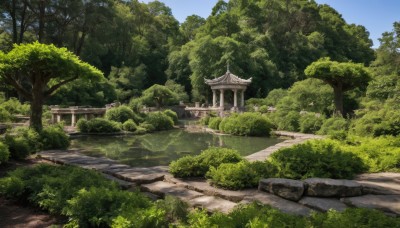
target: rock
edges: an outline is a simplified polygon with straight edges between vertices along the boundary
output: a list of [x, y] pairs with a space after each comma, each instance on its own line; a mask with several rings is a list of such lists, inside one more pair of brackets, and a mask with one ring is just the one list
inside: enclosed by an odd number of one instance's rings
[[267, 178], [269, 179], [264, 179], [260, 180], [258, 189], [261, 191], [265, 191], [276, 195], [289, 200], [296, 201], [300, 200], [304, 192], [304, 185], [302, 181], [288, 179], [278, 178]]
[[136, 187], [137, 187], [135, 183], [133, 183], [119, 179], [107, 174], [102, 173], [103, 176], [108, 179], [115, 182], [119, 185], [121, 189], [125, 190], [130, 189]]
[[375, 209], [390, 213], [395, 214], [398, 216], [400, 215], [400, 195], [366, 195], [362, 196], [345, 198], [342, 198], [341, 201], [350, 206], [365, 208]]
[[310, 178], [303, 181], [307, 185], [307, 189], [305, 195], [309, 196], [326, 197], [341, 197], [358, 196], [362, 195], [362, 185], [355, 181], [349, 180], [339, 180], [324, 178]]
[[251, 196], [246, 196], [243, 201], [239, 202], [243, 204], [252, 202], [256, 201], [261, 203], [265, 205], [268, 205], [285, 213], [296, 215], [304, 216], [308, 216], [311, 214], [312, 210], [309, 208], [300, 204], [282, 198], [275, 195], [263, 192], [258, 192]]
[[124, 169], [126, 168], [119, 169], [114, 169], [111, 171], [106, 173], [114, 176], [121, 179], [128, 181], [134, 182], [138, 184], [145, 184], [163, 180], [165, 175], [167, 174], [163, 168], [157, 167], [151, 167], [147, 168], [141, 167], [136, 167], [134, 168]]
[[363, 193], [365, 194], [388, 195], [400, 195], [400, 173], [395, 173], [386, 172], [382, 173], [370, 173], [358, 175], [355, 179], [355, 180], [363, 186]]
[[237, 204], [238, 203], [236, 203], [213, 196], [202, 196], [193, 199], [187, 202], [193, 207], [200, 207], [210, 212], [213, 212], [218, 211], [226, 214], [230, 212]]
[[331, 198], [332, 199], [326, 198], [308, 197], [304, 197], [298, 202], [301, 204], [306, 206], [320, 211], [325, 212], [331, 209], [338, 211], [343, 211], [348, 207], [344, 204], [340, 200]]
[[204, 196], [204, 195], [198, 192], [194, 191], [181, 187], [177, 186], [174, 184], [169, 183], [161, 181], [160, 181], [149, 184], [141, 185], [140, 189], [143, 191], [150, 192], [157, 195], [164, 197], [168, 195], [174, 196], [184, 201], [188, 201], [195, 198], [199, 197]]

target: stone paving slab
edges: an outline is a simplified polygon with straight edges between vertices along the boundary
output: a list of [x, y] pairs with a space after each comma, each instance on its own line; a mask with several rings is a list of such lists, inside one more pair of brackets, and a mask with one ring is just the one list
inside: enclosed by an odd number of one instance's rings
[[256, 201], [257, 201], [265, 205], [268, 205], [281, 211], [285, 213], [303, 216], [309, 216], [312, 211], [311, 209], [307, 207], [302, 205], [279, 197], [272, 194], [259, 192], [251, 196], [246, 196], [243, 201], [239, 202], [244, 204], [249, 203]]
[[174, 196], [186, 202], [192, 199], [199, 197], [204, 196], [204, 195], [198, 192], [181, 187], [176, 186], [175, 184], [169, 183], [162, 181], [158, 181], [153, 183], [141, 185], [140, 189], [143, 191], [150, 192], [157, 195], [164, 197], [168, 195]]
[[298, 202], [301, 204], [319, 211], [325, 212], [331, 209], [338, 211], [343, 211], [348, 207], [338, 199], [330, 198], [326, 198], [308, 197], [304, 197]]
[[117, 183], [121, 188], [125, 190], [130, 189], [136, 187], [137, 187], [137, 185], [131, 182], [129, 182], [119, 179], [107, 174], [102, 173], [103, 176], [108, 179]]
[[160, 169], [149, 167], [151, 168], [135, 168], [121, 169], [117, 171], [108, 172], [108, 174], [112, 175], [118, 178], [128, 181], [134, 182], [138, 184], [145, 184], [163, 180], [166, 173], [160, 170]]
[[395, 215], [400, 216], [400, 195], [365, 195], [363, 196], [343, 198], [342, 197], [341, 201], [348, 205], [356, 207], [375, 209], [390, 213], [397, 214]]
[[212, 196], [202, 196], [190, 200], [189, 199], [188, 204], [193, 207], [202, 208], [210, 212], [214, 212], [218, 211], [227, 214], [238, 204], [218, 197]]
[[363, 185], [363, 190], [366, 194], [389, 195], [400, 195], [400, 173], [394, 173], [387, 172], [383, 173], [370, 173], [358, 175], [355, 179], [357, 182]]

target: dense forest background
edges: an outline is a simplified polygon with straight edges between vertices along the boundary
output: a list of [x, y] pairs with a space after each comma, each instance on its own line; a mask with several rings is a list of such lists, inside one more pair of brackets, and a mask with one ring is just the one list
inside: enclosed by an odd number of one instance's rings
[[[3, 0], [0, 4], [0, 50], [6, 52], [12, 49], [13, 44], [28, 43], [35, 41], [65, 47], [85, 61], [95, 66], [104, 72], [104, 80], [84, 83], [79, 80], [65, 86], [46, 103], [50, 104], [102, 106], [115, 100], [127, 103], [131, 98], [140, 96], [142, 91], [155, 84], [167, 85], [170, 89], [179, 92], [185, 91], [189, 96], [190, 101], [209, 102], [211, 93], [204, 83], [204, 78], [215, 78], [225, 73], [228, 61], [234, 74], [244, 78], [253, 78], [253, 82], [246, 92], [247, 97], [265, 98], [272, 90], [290, 92], [295, 97], [296, 93], [290, 87], [295, 83], [305, 79], [304, 69], [311, 63], [323, 57], [342, 62], [362, 63], [370, 69], [373, 75], [373, 79], [367, 88], [360, 88], [347, 94], [347, 104], [353, 110], [360, 105], [359, 96], [383, 104], [389, 99], [391, 103], [400, 97], [399, 73], [400, 23], [394, 22], [394, 29], [383, 34], [379, 48], [374, 50], [367, 30], [362, 25], [348, 24], [336, 10], [327, 5], [320, 5], [311, 0], [242, 0], [218, 1], [208, 18], [202, 18], [196, 15], [190, 16], [181, 24], [176, 20], [167, 6], [157, 1], [146, 4], [135, 0]], [[12, 88], [1, 83], [0, 90], [8, 97], [19, 96]], [[311, 84], [308, 90], [320, 90], [321, 86]]]

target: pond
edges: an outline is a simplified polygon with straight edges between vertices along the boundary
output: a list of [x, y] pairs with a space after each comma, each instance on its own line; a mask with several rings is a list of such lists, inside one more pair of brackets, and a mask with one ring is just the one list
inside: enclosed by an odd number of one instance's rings
[[238, 150], [241, 155], [246, 156], [283, 141], [284, 140], [279, 138], [257, 137], [245, 137], [225, 135], [219, 135], [203, 132], [191, 132], [181, 129], [174, 129], [176, 130], [165, 131], [142, 135], [116, 136], [83, 136], [72, 139], [70, 148], [83, 149], [82, 153], [91, 156], [104, 156], [135, 167], [146, 167], [162, 165], [167, 165], [171, 162], [186, 155], [196, 155], [209, 147], [213, 146], [230, 148]]

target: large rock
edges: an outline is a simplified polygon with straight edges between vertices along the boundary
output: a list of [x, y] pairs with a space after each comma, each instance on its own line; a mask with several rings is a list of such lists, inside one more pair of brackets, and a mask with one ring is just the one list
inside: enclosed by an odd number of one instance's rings
[[354, 181], [348, 180], [339, 180], [324, 178], [310, 178], [303, 181], [307, 185], [307, 189], [305, 195], [309, 196], [326, 197], [341, 197], [358, 196], [362, 195], [362, 185]]
[[304, 185], [302, 181], [288, 179], [278, 178], [270, 178], [268, 179], [264, 179], [260, 180], [259, 185], [259, 187], [258, 187], [260, 191], [264, 191], [280, 196], [280, 197], [294, 201], [299, 201], [302, 196], [304, 192]]
[[365, 208], [376, 209], [386, 212], [398, 215], [400, 215], [400, 195], [366, 195], [362, 196], [345, 198], [342, 198], [341, 201], [350, 206]]
[[344, 211], [347, 207], [346, 205], [339, 200], [338, 199], [328, 198], [307, 197], [306, 197], [304, 197], [298, 202], [301, 204], [306, 206], [320, 211], [325, 212], [331, 209], [338, 211]]

